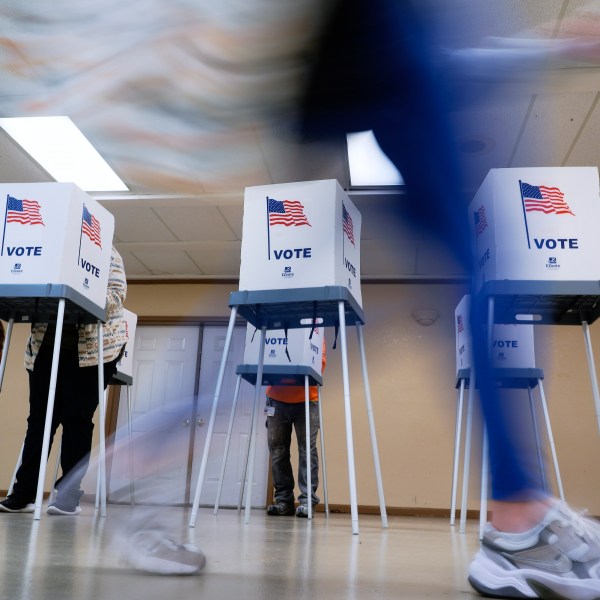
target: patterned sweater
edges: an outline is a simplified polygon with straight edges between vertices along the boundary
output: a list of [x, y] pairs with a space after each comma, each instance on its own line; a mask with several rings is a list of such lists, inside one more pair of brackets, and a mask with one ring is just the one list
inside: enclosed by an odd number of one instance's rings
[[[111, 252], [111, 259], [108, 283], [106, 305], [106, 315], [107, 321], [103, 326], [103, 362], [108, 362], [117, 358], [128, 338], [126, 322], [123, 316], [123, 303], [126, 296], [127, 286], [122, 258], [113, 245]], [[78, 345], [79, 367], [86, 367], [98, 364], [98, 337], [96, 323], [78, 326]], [[25, 369], [33, 371], [35, 360], [41, 347], [44, 336], [48, 328], [48, 323], [36, 323], [32, 325], [32, 330], [26, 346], [25, 357]]]

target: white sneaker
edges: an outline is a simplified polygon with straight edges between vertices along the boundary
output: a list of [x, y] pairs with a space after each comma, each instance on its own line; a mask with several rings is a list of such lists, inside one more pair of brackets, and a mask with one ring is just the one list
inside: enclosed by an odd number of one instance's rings
[[474, 589], [484, 596], [508, 598], [539, 598], [557, 600], [600, 600], [600, 522], [586, 518], [570, 509], [565, 503], [557, 502], [538, 526], [528, 532], [513, 534], [502, 533], [488, 525], [485, 530], [481, 548], [470, 567], [469, 581]]
[[198, 573], [205, 567], [206, 559], [202, 551], [192, 544], [177, 544], [162, 531], [158, 530], [140, 530], [133, 534], [128, 541], [124, 558], [130, 566], [139, 571], [168, 575], [192, 575]]

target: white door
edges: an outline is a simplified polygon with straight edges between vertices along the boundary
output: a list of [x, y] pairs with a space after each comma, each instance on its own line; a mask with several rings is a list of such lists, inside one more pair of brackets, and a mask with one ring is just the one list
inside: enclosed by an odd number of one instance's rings
[[[135, 500], [141, 503], [177, 504], [189, 502], [195, 491], [198, 471], [204, 447], [227, 328], [223, 326], [141, 326], [137, 327], [133, 364], [133, 384], [131, 388], [134, 443], [133, 453]], [[215, 501], [236, 380], [235, 367], [242, 362], [245, 339], [245, 327], [235, 327], [213, 432], [201, 503], [212, 506]], [[254, 396], [254, 387], [242, 381], [234, 423], [220, 505], [237, 506], [240, 491]], [[126, 387], [122, 386], [115, 442], [119, 449], [112, 465], [109, 483], [109, 499], [129, 502], [129, 458]], [[257, 446], [252, 499], [253, 506], [264, 506], [266, 500], [268, 453], [263, 415], [264, 394], [261, 389]], [[148, 418], [157, 408], [166, 417], [162, 424]], [[199, 372], [197, 366], [199, 345], [202, 349]], [[143, 435], [150, 427], [156, 432], [151, 436]], [[193, 460], [190, 474], [190, 460], [193, 453]], [[110, 492], [125, 490], [117, 495]]]
[[[136, 502], [147, 503], [174, 504], [186, 502], [190, 439], [193, 434], [192, 417], [194, 410], [198, 352], [200, 331], [198, 326], [138, 326], [136, 332], [134, 351], [132, 396], [133, 468]], [[112, 460], [109, 493], [129, 488], [129, 467], [126, 388], [122, 386], [115, 443], [119, 449]], [[182, 413], [174, 413], [173, 409], [183, 405], [187, 409]], [[130, 496], [120, 494], [115, 499], [128, 501]], [[162, 423], [150, 418], [157, 413]]]
[[[235, 327], [232, 339], [215, 421], [200, 503], [205, 506], [214, 506], [222, 466], [237, 377], [235, 373], [236, 367], [243, 362], [246, 327]], [[193, 475], [192, 480], [194, 493], [206, 438], [206, 430], [212, 407], [225, 341], [226, 327], [206, 326], [203, 333], [198, 403], [198, 414], [194, 450]], [[223, 486], [219, 502], [220, 507], [233, 507], [238, 505], [242, 488], [242, 482], [247, 455], [254, 397], [254, 386], [242, 380], [239, 391]], [[266, 503], [268, 468], [268, 452], [264, 412], [264, 394], [262, 389], [259, 396], [257, 436], [251, 502], [252, 507], [264, 507]]]

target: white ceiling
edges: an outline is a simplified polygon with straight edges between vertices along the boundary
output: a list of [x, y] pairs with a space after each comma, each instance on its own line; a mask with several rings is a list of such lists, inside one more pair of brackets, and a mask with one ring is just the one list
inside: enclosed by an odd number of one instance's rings
[[[278, 89], [293, 89], [294, 71], [271, 63], [272, 71], [264, 71], [273, 22], [264, 23], [246, 13], [238, 28], [232, 15], [203, 5], [201, 16], [193, 12], [198, 7], [186, 0], [131, 0], [128, 4], [104, 0], [79, 6], [73, 19], [56, 18], [57, 7], [77, 4], [72, 0], [51, 3], [54, 14], [42, 2], [10, 0], [0, 22], [0, 116], [69, 114], [129, 186], [130, 194], [96, 196], [116, 218], [115, 244], [123, 256], [129, 280], [237, 280], [239, 272], [244, 187], [290, 181], [336, 178], [348, 189], [344, 145], [300, 145], [293, 139], [286, 119], [272, 116], [290, 99]], [[519, 88], [519, 95], [504, 94], [501, 100], [469, 107], [469, 119], [461, 118], [461, 135], [472, 192], [491, 168], [518, 166], [600, 165], [597, 141], [600, 137], [600, 68], [593, 63], [563, 62]], [[349, 193], [364, 217], [361, 240], [363, 280], [397, 280], [462, 276], [460, 269], [439, 248], [401, 222], [401, 198], [396, 195]], [[486, 35], [517, 37], [541, 30], [559, 38], [573, 33], [573, 23], [585, 23], [600, 33], [600, 2], [565, 0], [427, 0], [430, 4], [463, 14], [469, 33], [461, 32], [460, 45], [478, 46]], [[49, 181], [53, 180], [0, 130], [0, 182]], [[299, 18], [291, 8], [311, 3], [285, 0], [271, 17], [280, 26]], [[308, 43], [306, 35], [290, 29], [291, 46]], [[456, 47], [458, 32], [446, 30], [440, 39]], [[112, 18], [93, 13], [93, 7], [114, 8]], [[130, 17], [142, 15], [142, 26], [131, 27]], [[468, 152], [475, 141], [479, 151]]]

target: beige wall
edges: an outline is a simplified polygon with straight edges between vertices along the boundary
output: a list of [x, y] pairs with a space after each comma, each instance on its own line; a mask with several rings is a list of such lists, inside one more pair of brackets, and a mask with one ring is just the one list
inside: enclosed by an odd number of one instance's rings
[[[424, 509], [449, 509], [456, 401], [454, 342], [454, 309], [465, 290], [461, 285], [412, 285], [363, 285], [364, 306], [367, 323], [364, 329], [366, 350], [386, 502], [387, 506]], [[535, 329], [538, 364], [545, 372], [545, 387], [566, 496], [574, 506], [587, 507], [593, 514], [600, 515], [600, 435], [597, 424], [581, 328], [541, 326]], [[141, 317], [228, 317], [230, 312], [227, 304], [232, 285], [184, 284], [159, 285], [130, 284], [126, 306]], [[323, 391], [323, 405], [328, 471], [329, 499], [332, 504], [349, 504], [340, 349], [332, 350], [332, 330], [328, 332], [328, 363]], [[0, 488], [7, 488], [24, 431], [27, 408], [27, 380], [22, 365], [22, 352], [28, 327], [17, 325], [9, 354], [6, 380], [2, 393], [5, 408], [2, 421], [3, 452], [0, 458]], [[358, 496], [358, 504], [377, 506], [378, 502], [356, 338], [353, 329], [348, 329], [348, 337]], [[419, 326], [410, 315], [415, 308], [436, 308], [441, 315], [433, 326]], [[478, 508], [477, 460], [472, 465], [471, 508]], [[600, 353], [600, 326], [591, 326], [593, 342]]]

